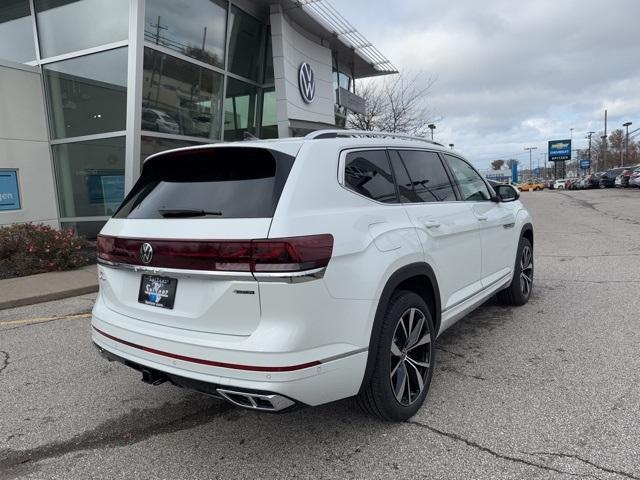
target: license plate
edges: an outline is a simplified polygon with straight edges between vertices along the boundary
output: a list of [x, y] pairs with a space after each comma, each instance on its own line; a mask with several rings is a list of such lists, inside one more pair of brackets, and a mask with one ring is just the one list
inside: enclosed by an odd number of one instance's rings
[[169, 309], [173, 309], [177, 284], [177, 279], [173, 278], [158, 276], [146, 275], [142, 275], [138, 299], [139, 302], [148, 305]]

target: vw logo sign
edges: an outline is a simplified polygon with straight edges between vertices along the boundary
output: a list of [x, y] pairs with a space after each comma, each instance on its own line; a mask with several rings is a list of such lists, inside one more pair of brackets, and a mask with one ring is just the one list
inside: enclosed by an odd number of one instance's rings
[[302, 97], [305, 103], [310, 103], [314, 100], [315, 94], [315, 87], [316, 89], [314, 74], [311, 66], [305, 62], [300, 65], [299, 70], [299, 75], [298, 79], [299, 85], [299, 89]]
[[140, 248], [140, 256], [141, 260], [144, 264], [148, 264], [151, 262], [153, 255], [153, 250], [152, 246], [148, 243], [143, 243]]

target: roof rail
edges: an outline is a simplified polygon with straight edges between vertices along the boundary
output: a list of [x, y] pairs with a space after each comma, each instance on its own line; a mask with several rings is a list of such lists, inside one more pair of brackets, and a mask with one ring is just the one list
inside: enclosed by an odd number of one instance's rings
[[444, 147], [441, 143], [421, 137], [401, 133], [378, 131], [356, 130], [334, 129], [324, 129], [311, 132], [304, 137], [306, 139], [322, 139], [344, 137], [365, 137], [388, 138], [397, 138], [424, 142]]

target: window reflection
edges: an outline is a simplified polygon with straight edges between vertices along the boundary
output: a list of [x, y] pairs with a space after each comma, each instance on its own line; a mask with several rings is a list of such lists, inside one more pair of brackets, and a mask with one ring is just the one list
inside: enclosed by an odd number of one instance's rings
[[229, 69], [231, 72], [260, 83], [262, 80], [265, 50], [265, 27], [263, 23], [232, 5], [231, 12], [231, 31], [229, 47]]
[[178, 134], [216, 139], [220, 138], [221, 103], [223, 82], [222, 75], [156, 51], [146, 48], [144, 54], [143, 94], [142, 105], [142, 129], [172, 134]]
[[62, 217], [76, 217], [112, 215], [121, 203], [124, 193], [124, 172], [125, 138], [120, 137], [97, 140], [62, 144], [52, 146], [57, 189], [60, 206], [60, 213]]
[[227, 84], [227, 91], [225, 100], [224, 121], [225, 130], [224, 137], [225, 140], [242, 140], [244, 136], [245, 132], [256, 135], [256, 108], [257, 104], [258, 88], [249, 84], [228, 77]]
[[222, 0], [191, 0], [187, 1], [164, 0], [147, 0], [146, 5], [144, 35], [146, 41], [162, 46], [207, 63], [220, 67], [224, 66], [224, 57], [226, 30], [227, 2]]
[[262, 118], [260, 134], [260, 138], [278, 138], [277, 121], [276, 96], [274, 87], [263, 90], [262, 111]]
[[35, 8], [37, 15], [37, 24], [41, 54], [44, 58], [97, 46], [117, 41], [126, 40], [128, 36], [129, 0], [34, 0]]
[[124, 130], [126, 121], [127, 48], [121, 48], [91, 55], [79, 57], [46, 65], [42, 68], [46, 88], [50, 123], [53, 138], [62, 138]]
[[35, 60], [35, 51], [32, 25], [28, 0], [3, 0], [0, 4], [0, 59], [6, 59], [22, 63]]

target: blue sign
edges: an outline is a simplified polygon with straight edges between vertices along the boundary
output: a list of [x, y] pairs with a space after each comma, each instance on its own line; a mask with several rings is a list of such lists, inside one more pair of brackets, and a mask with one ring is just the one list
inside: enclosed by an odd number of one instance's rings
[[580, 160], [580, 168], [584, 170], [589, 169], [591, 166], [591, 160], [589, 159], [584, 159]]
[[17, 210], [21, 209], [21, 204], [16, 170], [0, 170], [0, 211], [4, 211]]
[[536, 167], [535, 169], [534, 167], [534, 174], [537, 176], [539, 176], [541, 172], [541, 168], [540, 167]]
[[512, 171], [512, 183], [517, 184], [518, 182], [518, 164], [515, 162], [514, 162], [511, 169]]
[[549, 161], [566, 161], [571, 160], [571, 140], [557, 140], [553, 141], [548, 141], [548, 157]]

